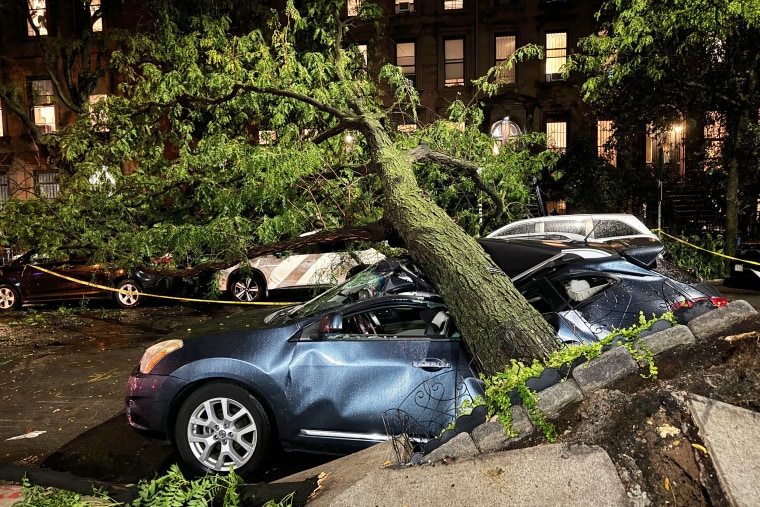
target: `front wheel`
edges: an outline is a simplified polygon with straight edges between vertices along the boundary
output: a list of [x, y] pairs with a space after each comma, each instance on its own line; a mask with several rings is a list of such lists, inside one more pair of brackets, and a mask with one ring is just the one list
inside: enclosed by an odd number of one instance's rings
[[114, 292], [114, 299], [119, 306], [123, 308], [133, 308], [138, 306], [141, 301], [140, 290], [140, 285], [135, 281], [131, 279], [126, 279], [121, 281], [116, 285], [116, 289], [124, 292]]
[[0, 311], [6, 311], [20, 308], [22, 303], [20, 295], [16, 289], [11, 284], [2, 284], [0, 287]]
[[255, 302], [264, 299], [264, 284], [259, 276], [252, 274], [236, 274], [234, 277], [229, 289], [230, 294], [234, 300], [241, 302]]
[[190, 395], [179, 410], [175, 426], [175, 439], [178, 452], [184, 463], [198, 474], [228, 472], [231, 466], [238, 475], [245, 476], [254, 471], [262, 462], [266, 454], [270, 436], [269, 420], [259, 401], [248, 391], [236, 385], [225, 383], [212, 383], [202, 387]]

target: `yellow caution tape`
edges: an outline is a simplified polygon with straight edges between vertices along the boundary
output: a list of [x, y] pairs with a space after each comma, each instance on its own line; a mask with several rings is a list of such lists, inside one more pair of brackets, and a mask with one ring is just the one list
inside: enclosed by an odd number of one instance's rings
[[[148, 297], [187, 302], [248, 305], [284, 306], [298, 304], [294, 302], [251, 302], [229, 301], [200, 299], [184, 298], [141, 292], [137, 291], [140, 297]], [[68, 276], [34, 265], [23, 265], [27, 268], [31, 268], [63, 279], [86, 286], [97, 288], [101, 290], [125, 294], [134, 294], [134, 291], [130, 291], [104, 286]]]
[[745, 263], [760, 266], [760, 262], [751, 261], [730, 256], [720, 253], [711, 251], [706, 249], [690, 243], [684, 240], [666, 233], [660, 229], [653, 229], [653, 232], [664, 235], [678, 242], [693, 248], [699, 250], [718, 256], [731, 260], [739, 261]]

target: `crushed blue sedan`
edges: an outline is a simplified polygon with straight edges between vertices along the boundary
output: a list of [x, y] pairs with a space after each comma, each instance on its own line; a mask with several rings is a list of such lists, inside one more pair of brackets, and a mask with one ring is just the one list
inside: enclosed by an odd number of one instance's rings
[[258, 468], [276, 443], [286, 449], [341, 454], [357, 451], [403, 432], [419, 442], [438, 435], [454, 418], [458, 405], [482, 393], [482, 384], [474, 371], [445, 304], [412, 263], [389, 258], [302, 305], [284, 308], [264, 316], [256, 310], [214, 326], [214, 333], [199, 329], [196, 336], [165, 341], [148, 348], [129, 380], [125, 405], [129, 422], [136, 430], [173, 442], [185, 464], [195, 472], [226, 472], [232, 467], [242, 476]]
[[[274, 445], [286, 449], [339, 454], [350, 453], [403, 433], [420, 444], [440, 434], [455, 418], [458, 406], [483, 394], [483, 387], [444, 301], [409, 258], [387, 258], [306, 303], [269, 313], [247, 312], [237, 318], [211, 324], [212, 330], [195, 329], [195, 335], [161, 342], [147, 350], [129, 380], [126, 401], [127, 419], [136, 430], [173, 442], [185, 464], [197, 473], [227, 471], [232, 467], [242, 476], [261, 466]], [[608, 247], [532, 241], [488, 239], [480, 242], [526, 298], [555, 328], [561, 340], [570, 343], [596, 341], [613, 330], [637, 323], [641, 311], [648, 316], [673, 311], [682, 323], [726, 302], [713, 288], [696, 283], [679, 282], [616, 253]]]

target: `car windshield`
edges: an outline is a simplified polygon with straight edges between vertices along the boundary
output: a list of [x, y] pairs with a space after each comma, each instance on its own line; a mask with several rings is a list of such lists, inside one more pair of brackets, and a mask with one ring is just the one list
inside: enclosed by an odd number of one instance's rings
[[356, 301], [388, 294], [395, 294], [422, 289], [426, 291], [433, 289], [427, 283], [410, 270], [411, 266], [405, 266], [400, 262], [392, 260], [386, 260], [378, 263], [352, 277], [342, 284], [332, 288], [312, 299], [300, 305], [278, 311], [266, 318], [267, 322], [279, 321], [289, 319], [297, 319], [344, 305]]

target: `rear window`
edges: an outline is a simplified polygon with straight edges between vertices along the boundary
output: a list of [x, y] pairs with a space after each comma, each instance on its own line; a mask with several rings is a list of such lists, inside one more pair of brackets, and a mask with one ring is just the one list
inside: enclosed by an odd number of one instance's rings
[[515, 224], [507, 227], [499, 233], [499, 236], [504, 236], [518, 234], [528, 234], [536, 232], [536, 227], [535, 223], [523, 223], [521, 224]]
[[570, 233], [585, 236], [586, 232], [585, 221], [577, 220], [553, 220], [544, 222], [544, 232], [563, 233]]
[[625, 222], [617, 220], [595, 220], [591, 238], [605, 238], [623, 236], [629, 236], [642, 234], [643, 233]]

